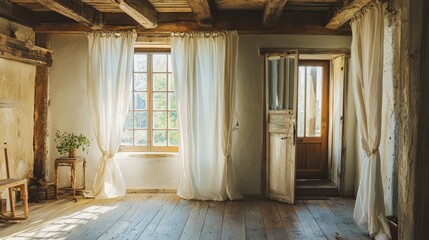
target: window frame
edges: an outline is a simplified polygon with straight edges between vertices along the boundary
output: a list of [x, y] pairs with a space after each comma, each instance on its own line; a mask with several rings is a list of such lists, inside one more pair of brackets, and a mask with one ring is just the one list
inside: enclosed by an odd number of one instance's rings
[[[149, 49], [143, 48], [135, 48], [134, 54], [142, 53], [148, 55], [147, 62], [147, 87], [146, 85], [147, 100], [146, 98], [147, 103], [146, 110], [141, 110], [147, 112], [147, 146], [124, 145], [120, 144], [119, 151], [122, 152], [165, 152], [178, 153], [178, 146], [168, 146], [169, 132], [170, 131], [168, 118], [170, 110], [169, 109], [169, 98], [168, 96], [171, 91], [169, 91], [168, 78], [167, 78], [167, 82], [166, 91], [153, 91], [153, 55], [158, 53], [165, 54], [171, 54], [170, 48], [153, 48]], [[155, 129], [153, 123], [153, 118], [154, 112], [166, 112], [167, 116], [167, 125], [166, 129], [159, 129], [162, 130], [166, 130], [167, 146], [153, 146], [153, 133]], [[167, 110], [153, 110], [153, 96], [154, 92], [165, 92], [167, 95]], [[132, 93], [132, 103], [133, 107], [127, 111], [136, 112], [134, 105], [134, 95], [135, 91], [134, 86], [134, 73], [140, 73], [133, 70]], [[133, 116], [132, 128], [126, 130], [133, 130], [133, 140], [134, 142], [135, 131], [140, 129], [135, 128], [134, 115]], [[168, 76], [170, 70], [167, 66], [166, 75]], [[176, 114], [177, 112], [177, 105], [176, 107]]]

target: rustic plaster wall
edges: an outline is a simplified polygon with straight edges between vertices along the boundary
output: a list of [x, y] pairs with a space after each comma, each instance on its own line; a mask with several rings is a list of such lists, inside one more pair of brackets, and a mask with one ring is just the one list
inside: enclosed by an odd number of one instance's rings
[[[27, 178], [32, 177], [33, 165], [33, 122], [34, 100], [35, 66], [15, 61], [0, 58], [0, 100], [13, 100], [17, 102], [17, 106], [12, 108], [0, 108], [0, 144], [8, 142], [8, 154], [11, 172], [12, 177]], [[4, 19], [0, 18], [0, 33], [7, 35], [11, 34], [8, 27], [12, 24], [16, 29], [16, 36], [19, 40], [28, 41], [34, 41], [34, 32], [28, 28], [8, 21]], [[0, 152], [0, 179], [6, 177], [5, 162], [3, 152]]]

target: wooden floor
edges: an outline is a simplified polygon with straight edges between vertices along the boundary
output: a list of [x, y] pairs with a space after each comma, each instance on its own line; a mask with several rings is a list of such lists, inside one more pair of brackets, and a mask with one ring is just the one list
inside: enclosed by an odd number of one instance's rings
[[76, 203], [68, 199], [63, 199], [30, 205], [29, 219], [16, 223], [0, 223], [0, 238], [5, 239], [169, 239], [308, 239], [370, 239], [366, 233], [357, 227], [352, 218], [354, 199], [334, 198], [327, 200], [302, 200], [293, 205], [284, 204], [268, 200], [251, 200], [219, 202], [205, 201], [192, 201], [184, 200], [172, 194], [130, 194], [120, 200], [101, 200], [81, 199]]

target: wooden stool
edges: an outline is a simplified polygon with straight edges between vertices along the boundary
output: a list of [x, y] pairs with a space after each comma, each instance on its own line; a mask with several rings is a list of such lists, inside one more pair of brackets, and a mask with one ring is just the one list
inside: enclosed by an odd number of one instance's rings
[[[86, 161], [84, 157], [80, 156], [78, 157], [73, 158], [65, 157], [60, 157], [56, 159], [55, 160], [55, 176], [56, 174], [55, 181], [55, 194], [57, 199], [58, 197], [58, 167], [61, 166], [67, 166], [71, 167], [71, 188], [73, 192], [73, 196], [75, 201], [77, 201], [76, 194], [76, 190], [81, 190], [81, 191], [85, 190], [85, 177], [86, 169], [85, 171], [86, 165]], [[77, 163], [79, 163], [82, 162], [83, 166], [83, 187], [77, 189], [76, 186], [76, 167]]]
[[[28, 218], [28, 198], [27, 179], [15, 179], [10, 177], [10, 173], [9, 166], [7, 151], [7, 145], [5, 142], [4, 145], [0, 147], [0, 149], [4, 149], [5, 161], [6, 165], [7, 179], [0, 179], [0, 192], [4, 189], [8, 189], [9, 198], [10, 206], [11, 210], [9, 215], [1, 215], [0, 220], [24, 220]], [[21, 196], [23, 205], [23, 217], [15, 217], [15, 192], [13, 192], [18, 190], [21, 192]]]

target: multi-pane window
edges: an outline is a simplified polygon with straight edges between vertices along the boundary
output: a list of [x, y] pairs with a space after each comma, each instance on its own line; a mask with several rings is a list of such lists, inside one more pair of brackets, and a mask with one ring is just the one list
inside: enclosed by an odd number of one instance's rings
[[174, 81], [172, 72], [171, 57], [169, 53], [136, 52], [134, 56], [134, 71], [132, 99], [130, 100], [128, 113], [121, 139], [121, 150], [126, 151], [177, 151], [178, 141], [178, 130], [176, 106], [176, 100], [174, 90]]

